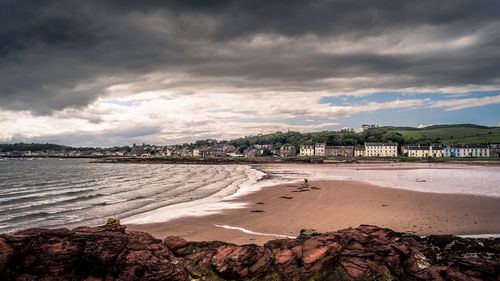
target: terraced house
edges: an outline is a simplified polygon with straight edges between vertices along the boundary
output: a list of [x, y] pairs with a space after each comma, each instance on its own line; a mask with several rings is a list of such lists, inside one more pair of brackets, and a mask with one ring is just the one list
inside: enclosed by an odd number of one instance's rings
[[315, 153], [314, 145], [301, 145], [299, 155], [302, 156], [313, 156], [315, 155], [314, 151]]
[[354, 156], [357, 157], [361, 157], [365, 156], [365, 148], [363, 147], [355, 147], [354, 150]]
[[491, 144], [489, 148], [489, 150], [490, 148], [489, 157], [500, 157], [500, 144]]
[[316, 143], [315, 146], [314, 151], [314, 155], [317, 156], [325, 156], [326, 154], [326, 143]]
[[424, 158], [431, 157], [443, 157], [443, 147], [439, 145], [424, 146], [418, 145], [406, 145], [402, 146], [402, 152], [403, 156], [412, 157]]
[[282, 157], [287, 157], [296, 156], [296, 150], [295, 146], [281, 146], [279, 150], [279, 156]]
[[354, 147], [352, 146], [326, 146], [325, 152], [326, 156], [337, 156], [350, 157], [354, 155]]
[[482, 144], [474, 145], [453, 144], [451, 145], [447, 145], [444, 149], [444, 157], [489, 157], [490, 155], [490, 147], [487, 145], [480, 145]]
[[370, 142], [365, 142], [365, 156], [370, 157], [394, 157], [398, 155], [398, 147], [397, 143], [382, 142], [378, 143]]

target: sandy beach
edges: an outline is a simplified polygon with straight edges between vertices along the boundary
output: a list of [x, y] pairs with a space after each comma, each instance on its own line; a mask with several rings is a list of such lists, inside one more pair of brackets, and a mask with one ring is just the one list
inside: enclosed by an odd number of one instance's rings
[[[235, 201], [248, 203], [248, 208], [226, 210], [218, 214], [200, 217], [186, 217], [159, 223], [128, 225], [128, 229], [148, 232], [160, 239], [173, 235], [194, 241], [219, 240], [240, 244], [262, 244], [269, 240], [279, 238], [277, 235], [296, 236], [302, 228], [313, 228], [320, 232], [333, 231], [362, 224], [370, 224], [420, 235], [437, 234], [500, 234], [500, 198], [482, 196], [420, 192], [381, 187], [357, 181], [327, 180], [316, 181], [312, 180], [308, 188], [303, 188], [303, 182], [265, 187], [261, 190], [235, 199]], [[229, 229], [219, 226], [239, 227], [243, 229]], [[261, 234], [244, 233], [244, 229]]]

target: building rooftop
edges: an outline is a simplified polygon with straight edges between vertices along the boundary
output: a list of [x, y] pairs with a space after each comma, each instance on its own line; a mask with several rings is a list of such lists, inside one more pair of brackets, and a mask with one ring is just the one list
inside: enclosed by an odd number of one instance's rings
[[397, 143], [387, 143], [381, 142], [383, 143], [377, 142], [367, 142], [366, 141], [365, 146], [397, 146]]

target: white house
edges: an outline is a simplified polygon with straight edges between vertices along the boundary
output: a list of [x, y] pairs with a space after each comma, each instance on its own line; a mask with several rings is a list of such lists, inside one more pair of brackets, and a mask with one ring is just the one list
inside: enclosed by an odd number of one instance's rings
[[354, 156], [357, 157], [361, 157], [365, 156], [365, 148], [363, 147], [355, 147], [354, 150]]
[[300, 147], [300, 151], [299, 155], [302, 156], [314, 156], [314, 145], [301, 145]]
[[317, 156], [325, 156], [326, 154], [326, 143], [317, 143], [315, 144], [314, 155]]
[[398, 155], [397, 143], [379, 143], [365, 142], [365, 156], [370, 157], [370, 156], [383, 157], [394, 157]]
[[402, 153], [404, 156], [413, 157], [425, 158], [428, 157], [443, 157], [443, 147], [439, 145], [424, 146], [418, 145], [404, 145], [402, 148]]

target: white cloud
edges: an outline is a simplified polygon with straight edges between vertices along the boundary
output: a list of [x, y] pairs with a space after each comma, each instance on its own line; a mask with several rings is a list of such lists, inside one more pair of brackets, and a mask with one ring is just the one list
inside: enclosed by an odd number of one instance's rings
[[432, 108], [442, 108], [446, 111], [452, 111], [464, 109], [466, 108], [477, 107], [494, 104], [500, 104], [500, 95], [496, 96], [489, 96], [478, 98], [468, 98], [462, 99], [446, 100], [434, 102], [428, 107]]
[[424, 128], [428, 127], [433, 126], [433, 124], [429, 124], [425, 125], [423, 124], [421, 124], [416, 127], [418, 128]]
[[[83, 109], [69, 108], [56, 112], [50, 116], [36, 116], [26, 111], [0, 111], [0, 139], [49, 139], [72, 145], [120, 145], [145, 142], [161, 144], [188, 142], [205, 138], [229, 139], [248, 135], [290, 130], [304, 132], [316, 131], [339, 125], [335, 119], [360, 113], [391, 109], [442, 108], [447, 111], [495, 103], [500, 103], [500, 96], [476, 98], [461, 98], [434, 102], [429, 98], [398, 99], [385, 102], [364, 102], [347, 104], [320, 103], [320, 99], [331, 94], [323, 91], [310, 92], [306, 95], [302, 92], [277, 93], [272, 91], [257, 92], [240, 89], [235, 93], [231, 93], [221, 86], [221, 92], [199, 90], [183, 93], [179, 91], [148, 91], [125, 95], [124, 90], [136, 88], [138, 85], [114, 86], [111, 91], [116, 91], [100, 99]], [[301, 126], [285, 119], [302, 117], [309, 123]], [[313, 123], [319, 119], [333, 121]]]

